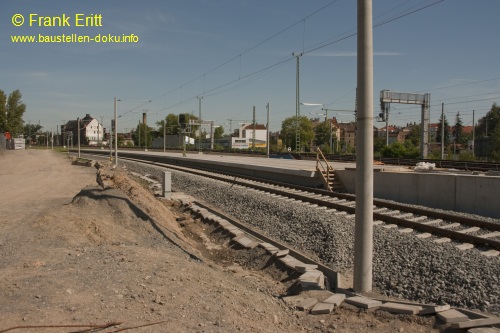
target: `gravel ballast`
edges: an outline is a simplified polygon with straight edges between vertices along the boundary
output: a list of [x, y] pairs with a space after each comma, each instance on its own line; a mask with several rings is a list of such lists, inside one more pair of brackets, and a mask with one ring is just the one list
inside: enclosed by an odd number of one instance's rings
[[[456, 243], [435, 244], [432, 240], [436, 238], [417, 239], [414, 232], [408, 234], [400, 233], [397, 228], [389, 229], [375, 226], [374, 233], [373, 283], [377, 291], [388, 296], [425, 303], [442, 304], [490, 312], [498, 315], [500, 311], [500, 257], [488, 257], [481, 255], [479, 250], [475, 249], [461, 251], [455, 248]], [[226, 183], [206, 179], [172, 170], [172, 189], [191, 195], [214, 206], [276, 239], [287, 243], [299, 250], [311, 254], [333, 269], [342, 272], [353, 271], [354, 235], [354, 220], [292, 200], [282, 199]], [[129, 170], [149, 174], [160, 179], [162, 173], [159, 169], [142, 165], [126, 163]]]

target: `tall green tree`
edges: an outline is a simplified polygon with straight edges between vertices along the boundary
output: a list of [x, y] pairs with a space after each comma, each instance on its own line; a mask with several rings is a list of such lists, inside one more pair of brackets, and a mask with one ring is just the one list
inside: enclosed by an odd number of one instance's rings
[[330, 139], [332, 139], [332, 143], [335, 138], [334, 132], [335, 128], [331, 125], [330, 120], [326, 120], [315, 127], [314, 130], [315, 137], [314, 138], [314, 144], [318, 146], [322, 146], [326, 145], [330, 146]]
[[490, 158], [494, 161], [500, 161], [500, 126], [497, 125], [493, 131], [493, 132], [491, 136], [491, 147]]
[[412, 142], [413, 146], [418, 147], [420, 147], [421, 131], [421, 126], [420, 124], [416, 124], [412, 126], [411, 127], [410, 132], [407, 136], [406, 139]]
[[3, 91], [1, 89], [0, 91], [0, 133], [7, 131], [6, 120], [6, 109], [7, 97]]
[[148, 126], [143, 123], [139, 123], [135, 130], [132, 134], [132, 138], [134, 142], [134, 146], [141, 148], [151, 147], [155, 132], [155, 129]]
[[309, 151], [311, 146], [312, 141], [314, 138], [314, 132], [313, 128], [312, 123], [306, 116], [300, 116], [297, 122], [297, 117], [293, 116], [283, 120], [281, 129], [280, 138], [288, 147], [295, 151], [297, 150], [296, 143], [296, 132], [297, 124], [299, 127], [300, 143], [303, 151]]
[[455, 142], [460, 144], [464, 143], [465, 135], [464, 137], [463, 130], [463, 124], [460, 115], [460, 113], [458, 112], [455, 119], [455, 124], [453, 128], [453, 135], [455, 138]]
[[23, 115], [26, 109], [26, 105], [22, 101], [22, 95], [19, 90], [15, 90], [6, 98], [4, 91], [0, 91], [0, 130], [10, 132], [14, 136], [18, 136], [23, 133]]
[[224, 133], [224, 128], [221, 126], [219, 126], [214, 129], [214, 139], [219, 139], [223, 137]]
[[[449, 125], [445, 114], [444, 117], [444, 145], [447, 146], [450, 144], [450, 138]], [[442, 115], [439, 120], [436, 136], [436, 140], [438, 144], [442, 142], [441, 135], [442, 137], [443, 126], [442, 128], [443, 122], [443, 115]]]
[[491, 108], [486, 115], [478, 120], [478, 124], [476, 126], [476, 137], [489, 137], [493, 133], [495, 129], [500, 123], [500, 107], [495, 102]]

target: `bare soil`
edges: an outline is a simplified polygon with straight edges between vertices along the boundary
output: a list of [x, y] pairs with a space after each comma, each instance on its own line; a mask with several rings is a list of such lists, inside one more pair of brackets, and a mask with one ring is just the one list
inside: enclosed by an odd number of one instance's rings
[[[105, 169], [109, 178], [101, 187], [96, 183], [96, 168], [71, 165], [67, 155], [47, 150], [22, 150], [0, 153], [0, 332], [16, 327], [12, 332], [116, 332], [120, 330], [135, 332], [424, 332], [439, 332], [433, 318], [391, 315], [383, 312], [361, 310], [344, 305], [328, 315], [313, 315], [296, 310], [281, 299], [296, 291], [295, 276], [282, 267], [278, 266], [259, 248], [249, 251], [238, 248], [213, 226], [203, 224], [181, 208], [178, 202], [158, 200], [139, 182], [130, 177], [122, 170]], [[95, 329], [90, 326], [107, 324], [115, 323], [104, 329]]]

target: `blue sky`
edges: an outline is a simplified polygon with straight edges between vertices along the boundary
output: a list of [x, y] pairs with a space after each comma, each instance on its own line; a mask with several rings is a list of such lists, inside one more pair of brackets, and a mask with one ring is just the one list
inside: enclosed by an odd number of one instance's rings
[[[40, 123], [46, 131], [88, 113], [108, 126], [113, 115], [113, 97], [118, 97], [119, 130], [128, 130], [136, 126], [146, 109], [150, 126], [170, 113], [198, 113], [198, 96], [202, 96], [202, 119], [215, 121], [229, 132], [230, 120], [233, 129], [243, 120], [251, 120], [254, 105], [258, 123], [266, 123], [266, 104], [270, 103], [272, 131], [279, 130], [282, 120], [295, 114], [295, 90], [296, 62], [292, 52], [303, 52], [300, 62], [300, 101], [306, 103], [317, 103], [334, 110], [353, 110], [355, 106], [356, 70], [356, 31], [356, 1], [350, 0], [143, 0], [1, 0], [0, 7], [0, 89], [7, 93], [20, 88], [26, 106], [25, 122]], [[458, 111], [465, 125], [472, 125], [472, 110], [476, 110], [476, 120], [487, 112], [494, 102], [500, 103], [500, 30], [498, 26], [499, 0], [373, 0], [374, 32], [374, 115], [379, 113], [379, 92], [384, 89], [403, 92], [431, 92], [431, 122], [437, 122], [443, 102], [448, 120], [452, 124]], [[133, 34], [139, 38], [138, 43], [12, 43], [11, 35], [68, 35], [73, 33], [92, 36], [100, 34], [118, 36]], [[75, 14], [101, 14], [101, 27], [65, 27], [29, 26], [29, 14], [54, 17], [65, 14], [73, 20]], [[410, 122], [420, 122], [420, 107], [392, 104], [389, 124], [403, 125]], [[354, 121], [352, 111], [329, 111], [340, 121]], [[24, 26], [13, 26], [12, 16], [21, 13], [25, 18]], [[317, 107], [301, 106], [301, 114], [320, 113]], [[381, 127], [385, 124], [375, 122], [375, 126]], [[410, 13], [426, 6], [430, 7]]]

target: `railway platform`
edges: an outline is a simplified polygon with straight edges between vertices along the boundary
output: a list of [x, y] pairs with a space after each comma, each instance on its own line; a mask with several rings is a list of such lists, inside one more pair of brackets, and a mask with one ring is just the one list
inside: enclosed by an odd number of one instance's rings
[[[374, 165], [374, 196], [379, 199], [393, 200], [399, 202], [480, 215], [500, 219], [500, 176], [481, 172], [469, 172], [456, 170], [440, 169], [416, 171], [408, 167], [385, 165]], [[226, 172], [238, 175], [260, 178], [297, 185], [320, 188], [323, 183], [321, 176], [316, 170], [316, 165], [315, 161], [210, 154], [189, 153], [185, 156], [180, 152], [136, 151], [118, 151], [118, 157], [139, 158], [145, 158], [151, 161], [218, 172]], [[347, 193], [355, 194], [356, 174], [356, 164], [345, 162], [330, 162], [338, 177], [344, 186]], [[83, 150], [87, 152], [96, 152], [109, 155], [109, 151], [97, 150]]]

